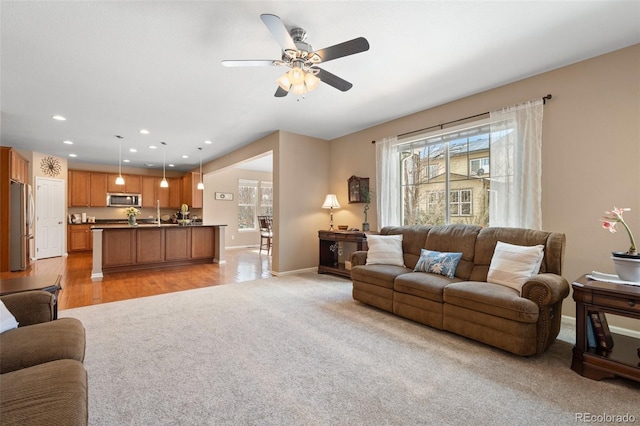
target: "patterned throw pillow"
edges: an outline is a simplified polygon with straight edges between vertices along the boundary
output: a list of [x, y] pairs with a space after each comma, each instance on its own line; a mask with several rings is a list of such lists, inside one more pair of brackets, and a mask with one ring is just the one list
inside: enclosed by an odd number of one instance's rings
[[520, 292], [524, 284], [528, 278], [538, 273], [544, 256], [544, 245], [528, 246], [522, 246], [514, 245], [498, 241], [495, 248], [492, 258], [487, 278], [487, 282], [504, 285], [515, 289]]
[[419, 259], [414, 269], [415, 272], [427, 272], [434, 273], [453, 278], [459, 261], [462, 257], [462, 253], [454, 253], [431, 251], [423, 248]]

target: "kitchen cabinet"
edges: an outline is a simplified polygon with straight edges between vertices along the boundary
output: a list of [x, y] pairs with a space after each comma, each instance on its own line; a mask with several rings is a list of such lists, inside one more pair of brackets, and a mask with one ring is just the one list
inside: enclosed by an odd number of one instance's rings
[[193, 208], [203, 208], [203, 190], [197, 189], [197, 186], [200, 181], [200, 174], [196, 172], [190, 172], [182, 177], [182, 188], [183, 194], [182, 195], [183, 202]]
[[119, 175], [117, 174], [108, 174], [107, 185], [107, 192], [114, 193], [122, 193], [141, 194], [142, 190], [142, 176], [139, 175], [123, 174], [123, 177], [125, 181], [125, 185], [117, 185], [115, 182]]
[[103, 173], [82, 171], [68, 170], [68, 207], [106, 207], [107, 182], [107, 174]]
[[87, 251], [92, 250], [92, 236], [91, 225], [67, 225], [67, 252]]
[[91, 185], [90, 180], [91, 176], [91, 172], [70, 170], [68, 172], [68, 207], [88, 207], [90, 203], [90, 189]]
[[25, 183], [25, 184], [29, 183], [28, 174], [28, 164], [29, 162], [16, 151], [12, 148], [10, 151], [10, 178], [16, 182]]
[[[141, 185], [142, 207], [145, 208], [157, 208], [157, 200], [159, 200], [159, 185], [160, 181], [157, 177], [149, 176], [141, 176]], [[168, 192], [167, 194], [167, 204], [168, 202]]]
[[179, 209], [183, 203], [182, 190], [182, 181], [180, 177], [175, 178], [167, 178], [169, 185], [169, 207]]
[[90, 173], [90, 177], [89, 181], [90, 183], [89, 192], [90, 207], [106, 207], [107, 181], [107, 175], [103, 173]]

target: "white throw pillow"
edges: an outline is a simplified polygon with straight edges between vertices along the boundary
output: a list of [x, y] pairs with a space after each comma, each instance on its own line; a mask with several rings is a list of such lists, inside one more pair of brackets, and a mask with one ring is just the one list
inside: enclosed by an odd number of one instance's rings
[[6, 307], [2, 301], [0, 301], [0, 333], [4, 333], [4, 332], [18, 327], [18, 323], [15, 318], [11, 313]]
[[403, 237], [400, 233], [399, 235], [368, 235], [367, 240], [368, 250], [366, 264], [384, 264], [389, 265], [404, 266], [402, 247], [402, 241]]
[[504, 285], [515, 289], [520, 292], [524, 284], [528, 278], [538, 273], [544, 254], [544, 245], [528, 246], [519, 246], [501, 242], [497, 243], [491, 262], [487, 278], [487, 282]]

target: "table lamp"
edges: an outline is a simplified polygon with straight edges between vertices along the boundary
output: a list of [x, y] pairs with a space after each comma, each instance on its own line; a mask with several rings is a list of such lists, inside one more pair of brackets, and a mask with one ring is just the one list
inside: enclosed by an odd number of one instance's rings
[[329, 209], [330, 209], [330, 229], [328, 230], [334, 230], [333, 225], [333, 208], [340, 208], [340, 205], [335, 194], [327, 194], [323, 203], [322, 208]]

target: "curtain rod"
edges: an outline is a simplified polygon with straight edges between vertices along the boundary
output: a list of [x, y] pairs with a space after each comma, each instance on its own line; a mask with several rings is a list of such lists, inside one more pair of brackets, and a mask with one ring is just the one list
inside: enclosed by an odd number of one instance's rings
[[[459, 119], [432, 126], [404, 133], [397, 135], [397, 137], [400, 137], [427, 130], [438, 128], [442, 128], [443, 126], [479, 117], [485, 115], [490, 114], [490, 112], [486, 112], [474, 115]], [[541, 98], [543, 102], [543, 105], [546, 104], [546, 100], [552, 99], [552, 95], [549, 94]], [[377, 142], [374, 140], [370, 143], [374, 144]]]

